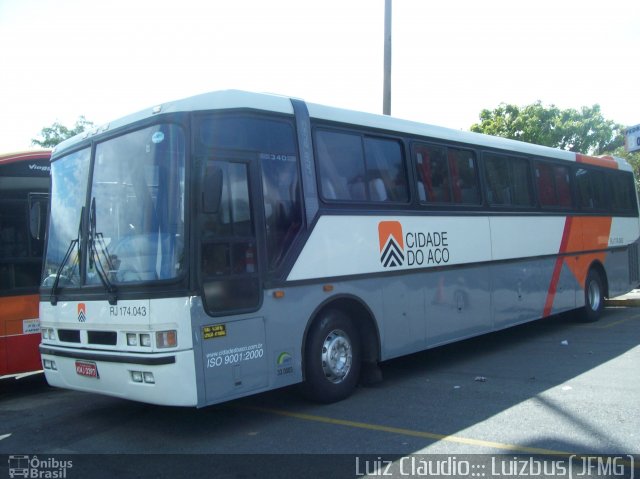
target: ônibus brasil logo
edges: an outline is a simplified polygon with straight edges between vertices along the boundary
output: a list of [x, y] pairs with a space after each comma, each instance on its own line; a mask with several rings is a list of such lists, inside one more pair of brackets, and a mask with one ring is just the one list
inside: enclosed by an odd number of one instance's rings
[[380, 261], [383, 267], [388, 268], [403, 266], [409, 267], [434, 266], [449, 263], [450, 259], [449, 242], [449, 231], [412, 231], [404, 232], [402, 224], [398, 221], [380, 221], [378, 225], [380, 256]]

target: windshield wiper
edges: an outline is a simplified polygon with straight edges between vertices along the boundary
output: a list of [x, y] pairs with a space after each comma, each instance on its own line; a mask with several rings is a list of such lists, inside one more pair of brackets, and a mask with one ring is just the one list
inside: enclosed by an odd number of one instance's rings
[[72, 254], [74, 247], [78, 247], [78, 263], [80, 263], [81, 258], [80, 241], [81, 237], [85, 207], [83, 206], [81, 210], [80, 219], [78, 229], [77, 237], [71, 241], [65, 254], [57, 270], [51, 291], [50, 300], [51, 305], [55, 306], [58, 301], [57, 290], [64, 266], [65, 266]]
[[[105, 288], [108, 294], [108, 301], [110, 305], [117, 305], [117, 290], [109, 278], [109, 273], [115, 270], [102, 233], [96, 232], [96, 202], [94, 196], [91, 203], [89, 222], [89, 240], [90, 256], [89, 254], [90, 267], [95, 266], [95, 270], [101, 282]], [[96, 247], [98, 245], [107, 264], [107, 269], [103, 264], [101, 256]]]

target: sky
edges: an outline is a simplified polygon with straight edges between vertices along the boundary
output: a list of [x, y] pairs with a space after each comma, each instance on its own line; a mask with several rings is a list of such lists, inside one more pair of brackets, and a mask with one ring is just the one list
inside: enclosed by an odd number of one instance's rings
[[[0, 1], [0, 153], [28, 149], [43, 127], [59, 122], [71, 127], [81, 114], [98, 125], [157, 104], [205, 92], [232, 88], [294, 96], [311, 102], [375, 113], [382, 113], [384, 24], [384, 0], [5, 0]], [[492, 109], [503, 103], [526, 105], [537, 101], [567, 109], [600, 104], [604, 118], [629, 126], [640, 123], [640, 11], [635, 0], [586, 1], [582, 0], [445, 0], [393, 0], [392, 31], [392, 116], [468, 131], [483, 109]]]

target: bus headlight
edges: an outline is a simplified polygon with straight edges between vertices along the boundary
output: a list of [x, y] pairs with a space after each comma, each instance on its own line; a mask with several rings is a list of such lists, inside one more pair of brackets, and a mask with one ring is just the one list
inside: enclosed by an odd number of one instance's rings
[[168, 331], [162, 331], [156, 332], [156, 344], [157, 348], [168, 348], [177, 346], [177, 330], [170, 330]]
[[127, 346], [135, 347], [138, 346], [147, 347], [151, 347], [151, 335], [148, 333], [126, 333]]

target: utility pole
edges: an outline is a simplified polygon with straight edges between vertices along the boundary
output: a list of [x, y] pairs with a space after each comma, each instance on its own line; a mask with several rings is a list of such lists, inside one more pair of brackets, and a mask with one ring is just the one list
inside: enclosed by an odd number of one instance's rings
[[384, 39], [384, 67], [383, 90], [383, 115], [391, 115], [391, 62], [392, 44], [391, 40], [392, 36], [392, 0], [385, 0], [385, 16]]

